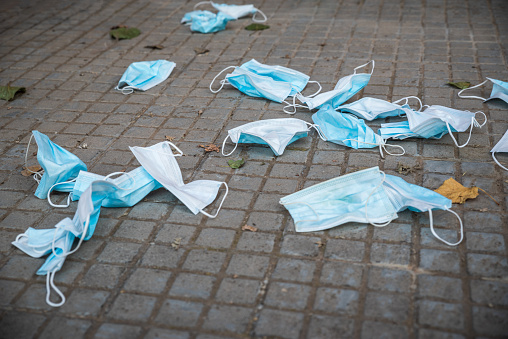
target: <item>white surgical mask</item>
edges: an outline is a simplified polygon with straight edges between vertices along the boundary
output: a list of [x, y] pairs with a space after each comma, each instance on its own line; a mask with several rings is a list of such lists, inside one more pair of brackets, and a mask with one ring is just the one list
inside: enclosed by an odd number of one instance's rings
[[495, 162], [502, 168], [508, 172], [508, 168], [504, 166], [496, 159], [495, 154], [497, 152], [508, 152], [508, 129], [503, 136], [495, 146], [491, 149], [492, 156]]
[[[485, 81], [477, 85], [459, 91], [458, 96], [462, 98], [470, 98], [479, 99], [485, 101], [498, 98], [502, 100], [508, 104], [508, 82], [504, 82], [496, 79], [487, 78]], [[489, 98], [485, 98], [477, 96], [469, 96], [461, 95], [464, 91], [476, 88], [481, 86], [488, 82], [489, 81], [493, 82], [493, 87]]]

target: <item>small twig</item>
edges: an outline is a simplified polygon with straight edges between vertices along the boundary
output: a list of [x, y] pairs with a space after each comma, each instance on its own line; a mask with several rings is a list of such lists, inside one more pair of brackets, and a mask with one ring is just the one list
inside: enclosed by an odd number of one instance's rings
[[500, 203], [495, 200], [491, 195], [481, 188], [478, 187], [478, 189], [485, 193], [486, 194], [498, 205], [500, 205]]

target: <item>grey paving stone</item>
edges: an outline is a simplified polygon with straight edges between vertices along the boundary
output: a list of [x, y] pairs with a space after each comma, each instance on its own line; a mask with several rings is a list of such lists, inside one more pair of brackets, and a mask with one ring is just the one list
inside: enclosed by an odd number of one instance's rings
[[132, 291], [157, 294], [162, 293], [166, 286], [167, 282], [171, 275], [171, 272], [161, 270], [138, 268], [131, 275], [124, 285], [124, 289], [128, 291]]
[[39, 337], [44, 338], [50, 338], [70, 336], [75, 337], [79, 337], [83, 336], [92, 323], [88, 320], [72, 319], [60, 317], [54, 317], [50, 322], [45, 328]]
[[386, 268], [371, 267], [369, 271], [368, 281], [368, 285], [369, 289], [375, 290], [397, 292], [402, 293], [406, 293], [410, 292], [411, 287], [413, 278], [411, 273], [407, 271], [397, 270]]
[[225, 257], [225, 253], [213, 251], [203, 250], [193, 250], [189, 252], [189, 253], [183, 265], [183, 268], [189, 270], [205, 272], [212, 273], [218, 273], [222, 267]]
[[203, 305], [195, 302], [175, 300], [171, 299], [167, 299], [162, 306], [155, 320], [158, 323], [166, 325], [168, 323], [178, 327], [191, 327], [195, 325], [203, 307]]
[[462, 283], [460, 279], [440, 276], [434, 275], [418, 275], [418, 295], [422, 297], [432, 297], [445, 299], [450, 300], [461, 300], [463, 296], [462, 287]]
[[365, 315], [371, 317], [379, 317], [400, 323], [405, 321], [407, 318], [410, 305], [410, 302], [408, 297], [402, 295], [386, 294], [375, 292], [369, 292], [366, 297], [365, 306]]
[[43, 315], [33, 314], [23, 312], [11, 311], [3, 316], [0, 322], [0, 328], [2, 331], [3, 335], [14, 335], [19, 338], [29, 338], [33, 337], [38, 329], [46, 319]]
[[330, 239], [326, 245], [325, 253], [325, 257], [335, 259], [340, 259], [350, 261], [356, 261], [358, 262], [363, 260], [365, 249], [365, 243], [360, 241], [356, 241], [339, 239]]
[[422, 325], [428, 325], [439, 328], [460, 330], [464, 328], [465, 324], [463, 313], [463, 308], [461, 304], [455, 304], [426, 300], [421, 300], [418, 304], [418, 322]]
[[460, 272], [459, 259], [458, 254], [455, 252], [425, 249], [420, 250], [420, 267], [433, 271], [456, 273]]
[[435, 330], [421, 328], [419, 329], [418, 330], [418, 338], [427, 339], [434, 339], [432, 338], [441, 339], [462, 339], [466, 337], [462, 335], [455, 333], [446, 332]]
[[280, 258], [271, 277], [275, 279], [295, 281], [304, 282], [308, 282], [312, 281], [314, 275], [315, 267], [316, 266], [314, 262], [307, 260]]
[[235, 333], [244, 333], [249, 322], [252, 311], [251, 309], [242, 307], [221, 305], [213, 305], [211, 309], [210, 309], [203, 325], [205, 329], [220, 331], [227, 331]]
[[309, 295], [311, 290], [309, 286], [301, 285], [297, 284], [276, 282], [269, 283], [269, 285], [267, 294], [265, 300], [266, 305], [275, 307], [279, 308], [294, 309], [303, 309], [307, 303], [307, 299]]
[[332, 317], [331, 316], [313, 315], [311, 319], [308, 332], [308, 336], [314, 338], [319, 338], [344, 337], [351, 337], [353, 333], [354, 320], [347, 318], [338, 316]]
[[58, 311], [64, 314], [75, 314], [81, 316], [96, 316], [100, 311], [110, 293], [104, 291], [81, 289], [74, 289], [71, 293], [66, 302]]
[[176, 250], [169, 246], [157, 245], [151, 245], [145, 253], [142, 258], [141, 262], [142, 266], [160, 268], [173, 268], [177, 266], [178, 262], [183, 254], [183, 249]]
[[147, 339], [185, 339], [189, 338], [189, 334], [186, 332], [181, 331], [169, 330], [157, 328], [151, 328], [144, 338]]
[[[48, 311], [53, 308], [46, 303], [46, 288], [45, 284], [34, 284], [30, 286], [16, 302], [16, 306], [29, 309], [36, 310], [43, 310]], [[50, 299], [53, 302], [58, 302], [62, 299], [53, 293], [52, 292]], [[62, 286], [57, 286], [64, 295], [66, 294], [67, 288]]]
[[502, 309], [494, 309], [482, 307], [472, 307], [473, 315], [473, 325], [475, 332], [481, 335], [494, 336], [504, 336], [508, 328], [507, 311]]
[[189, 243], [190, 238], [192, 237], [196, 229], [195, 227], [189, 226], [180, 225], [166, 224], [160, 230], [156, 237], [156, 242], [172, 243], [176, 238], [180, 238], [180, 244], [184, 245], [185, 244]]
[[126, 220], [122, 222], [116, 231], [114, 235], [115, 237], [131, 239], [140, 240], [146, 240], [152, 231], [155, 225], [155, 223], [143, 221]]
[[508, 259], [505, 257], [493, 255], [475, 254], [468, 254], [467, 257], [468, 270], [470, 274], [491, 277], [501, 277], [506, 274], [506, 271], [508, 267]]
[[508, 286], [505, 282], [499, 281], [472, 280], [470, 283], [471, 292], [471, 296], [472, 300], [476, 303], [480, 303], [484, 304], [506, 306], [508, 303]]
[[0, 305], [8, 305], [24, 287], [25, 285], [21, 283], [18, 281], [0, 280]]
[[110, 265], [99, 264], [95, 264], [88, 270], [83, 279], [78, 283], [82, 286], [111, 289], [116, 286], [120, 277], [126, 269], [122, 267]]
[[380, 263], [392, 264], [405, 265], [409, 265], [410, 247], [406, 245], [391, 244], [377, 243], [373, 243], [371, 250], [371, 262]]
[[180, 273], [176, 278], [169, 292], [171, 296], [189, 297], [196, 298], [200, 298], [204, 299], [209, 297], [210, 294], [216, 279], [213, 277], [203, 275], [183, 273]]
[[103, 323], [99, 328], [95, 334], [94, 338], [104, 338], [104, 339], [113, 337], [117, 336], [121, 336], [123, 338], [137, 338], [141, 332], [142, 329], [139, 327], [127, 325], [116, 324], [108, 323]]
[[362, 326], [361, 338], [374, 338], [372, 337], [381, 338], [402, 338], [408, 336], [408, 330], [406, 327], [387, 323], [371, 321], [365, 321]]
[[229, 248], [234, 238], [235, 232], [231, 230], [218, 229], [214, 228], [208, 228], [202, 230], [196, 241], [196, 245], [204, 246], [208, 248]]
[[360, 286], [364, 270], [363, 265], [343, 263], [341, 262], [325, 262], [322, 271], [320, 282], [324, 283], [339, 286], [359, 287]]
[[275, 336], [285, 338], [297, 338], [301, 330], [303, 317], [303, 313], [298, 313], [274, 310], [270, 309], [263, 309], [260, 313], [259, 319], [255, 327], [255, 334], [258, 336]]
[[258, 292], [260, 284], [258, 281], [254, 280], [238, 279], [240, 278], [233, 279], [227, 278], [222, 281], [216, 296], [217, 300], [229, 303], [242, 304], [251, 304], [255, 302]]
[[126, 293], [123, 293], [118, 296], [116, 300], [115, 300], [111, 309], [108, 313], [108, 317], [121, 320], [140, 321], [146, 321], [149, 317], [154, 306], [157, 298], [152, 297]]
[[12, 256], [8, 262], [0, 269], [0, 277], [11, 278], [15, 278], [19, 279], [28, 280], [33, 279], [36, 272], [40, 266], [44, 262], [41, 260], [35, 260], [25, 255], [26, 256]]
[[357, 291], [351, 290], [340, 289], [324, 288], [318, 288], [314, 305], [314, 309], [322, 311], [329, 313], [339, 313], [354, 315], [357, 313], [358, 307], [358, 303], [359, 295]]
[[263, 277], [268, 267], [269, 259], [268, 257], [251, 255], [236, 254], [232, 257], [226, 272], [228, 274], [241, 276], [256, 277], [258, 278]]
[[126, 264], [131, 262], [137, 253], [141, 246], [138, 244], [119, 242], [108, 242], [106, 246], [98, 257], [97, 260], [104, 263], [111, 263]]

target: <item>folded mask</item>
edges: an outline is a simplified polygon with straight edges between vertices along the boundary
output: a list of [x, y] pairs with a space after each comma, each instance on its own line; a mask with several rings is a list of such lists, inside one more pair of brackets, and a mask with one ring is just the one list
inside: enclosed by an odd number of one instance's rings
[[216, 14], [209, 11], [203, 10], [196, 10], [184, 14], [183, 18], [181, 19], [181, 23], [186, 24], [191, 24], [194, 19], [199, 20], [204, 20], [206, 21], [214, 19], [216, 16]]
[[[504, 82], [496, 79], [487, 78], [485, 81], [477, 85], [459, 91], [458, 96], [462, 98], [472, 98], [481, 100], [486, 101], [493, 99], [500, 99], [507, 103], [508, 103], [508, 82]], [[489, 81], [493, 82], [493, 87], [489, 98], [485, 98], [477, 96], [467, 96], [461, 94], [467, 90], [476, 88], [481, 86], [488, 82]]]
[[[306, 97], [300, 94], [296, 94], [295, 98], [305, 104], [309, 110], [320, 107], [325, 104], [330, 104], [333, 108], [337, 108], [365, 87], [369, 82], [375, 66], [375, 62], [373, 60], [363, 65], [359, 66], [354, 69], [354, 73], [348, 76], [341, 78], [337, 83], [334, 90], [322, 93], [312, 97]], [[366, 66], [372, 63], [372, 69], [370, 73], [356, 73], [357, 70]], [[294, 103], [288, 106], [301, 107], [303, 106]]]
[[[422, 107], [421, 99], [411, 96], [399, 100], [392, 103], [384, 100], [370, 97], [366, 97], [349, 104], [339, 106], [335, 108], [337, 111], [349, 113], [353, 114], [363, 119], [370, 121], [381, 118], [401, 116], [405, 115], [407, 110], [411, 109], [408, 103], [408, 99], [412, 98], [417, 99], [420, 105], [420, 110]], [[405, 104], [399, 105], [397, 104], [405, 99]]]
[[[307, 232], [325, 230], [349, 222], [369, 223], [377, 227], [387, 226], [393, 219], [397, 218], [397, 213], [406, 209], [418, 212], [429, 211], [431, 231], [438, 239], [452, 246], [458, 245], [463, 239], [463, 226], [459, 216], [450, 209], [452, 204], [451, 200], [431, 190], [405, 182], [403, 179], [390, 175], [386, 175], [376, 167], [371, 168], [341, 176], [307, 188], [282, 198], [280, 202], [290, 213], [295, 223], [296, 232]], [[451, 243], [439, 237], [435, 231], [433, 225], [432, 210], [448, 210], [458, 217], [460, 224], [460, 238], [458, 242]]]
[[[365, 125], [365, 121], [357, 118], [352, 115], [336, 112], [328, 103], [311, 117], [317, 129], [322, 140], [357, 149], [362, 148], [373, 148], [379, 146], [381, 155], [383, 156], [383, 150], [390, 155], [404, 155], [404, 150], [401, 146], [385, 144], [384, 140], [369, 127]], [[403, 150], [401, 154], [395, 154], [391, 153], [386, 150], [387, 146], [395, 147]]]
[[[283, 154], [286, 146], [307, 135], [309, 130], [313, 125], [299, 119], [289, 118], [284, 118], [280, 119], [272, 119], [256, 121], [239, 126], [228, 131], [228, 135], [224, 140], [222, 147], [222, 154], [227, 157], [234, 152], [239, 144], [259, 144], [268, 145], [277, 156]], [[227, 154], [223, 153], [228, 137], [235, 145], [234, 149]]]
[[[218, 214], [228, 192], [228, 187], [225, 182], [221, 182], [209, 180], [198, 180], [185, 184], [178, 164], [173, 153], [172, 147], [179, 153], [175, 156], [180, 156], [183, 154], [181, 150], [173, 144], [166, 141], [154, 145], [149, 147], [129, 147], [138, 161], [148, 173], [174, 195], [195, 214], [199, 212], [211, 218], [215, 218]], [[222, 184], [226, 187], [226, 191], [215, 215], [211, 215], [204, 211], [203, 209], [214, 201]]]
[[[219, 11], [219, 13], [223, 13], [235, 19], [235, 20], [251, 14], [253, 14], [252, 20], [259, 23], [266, 22], [267, 18], [265, 14], [260, 10], [256, 8], [251, 4], [247, 5], [238, 5], [218, 4], [211, 1], [203, 1], [196, 4], [194, 7], [195, 10], [199, 5], [208, 4], [212, 5], [215, 9]], [[255, 19], [257, 12], [263, 16], [263, 19]]]
[[[253, 97], [265, 98], [276, 102], [281, 103], [289, 96], [292, 91], [292, 86], [290, 82], [284, 81], [279, 81], [267, 76], [259, 75], [241, 67], [229, 66], [216, 75], [212, 81], [209, 87], [212, 93], [218, 93], [227, 82], [243, 93]], [[232, 73], [226, 75], [225, 79], [220, 81], [221, 85], [218, 90], [213, 90], [212, 86], [215, 80], [225, 71], [232, 68], [234, 69]]]
[[151, 61], [135, 62], [129, 65], [127, 69], [122, 76], [117, 86], [115, 89], [120, 91], [124, 94], [129, 94], [136, 90], [145, 91], [157, 85], [167, 79], [176, 65], [176, 63], [165, 60], [159, 60], [155, 61]]
[[496, 145], [492, 148], [491, 152], [494, 160], [500, 167], [507, 171], [508, 171], [508, 168], [507, 168], [500, 163], [495, 156], [496, 151], [497, 152], [508, 152], [508, 129], [503, 136]]
[[189, 24], [190, 22], [190, 27], [191, 31], [196, 32], [205, 33], [212, 33], [220, 31], [225, 29], [228, 22], [235, 19], [228, 15], [221, 12], [216, 14], [208, 11], [194, 11], [185, 14], [181, 22]]
[[40, 199], [46, 199], [52, 186], [58, 183], [64, 182], [76, 177], [80, 170], [87, 170], [86, 166], [78, 157], [54, 143], [45, 135], [37, 131], [32, 131], [32, 135], [30, 138], [25, 156], [25, 168], [29, 169], [27, 165], [27, 158], [32, 137], [34, 138], [38, 146], [37, 157], [38, 162], [43, 170], [42, 176], [38, 173], [34, 173], [34, 179], [39, 183], [34, 195]]

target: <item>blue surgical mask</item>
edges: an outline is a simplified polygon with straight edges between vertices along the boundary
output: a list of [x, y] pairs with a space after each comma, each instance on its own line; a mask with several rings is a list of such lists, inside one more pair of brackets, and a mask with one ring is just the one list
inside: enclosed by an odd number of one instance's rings
[[[238, 5], [218, 4], [211, 1], [203, 1], [198, 3], [194, 7], [194, 9], [203, 4], [210, 4], [217, 10], [221, 13], [223, 13], [235, 19], [236, 20], [243, 17], [248, 15], [253, 14], [252, 20], [259, 23], [266, 22], [267, 18], [265, 14], [260, 10], [256, 8], [251, 4], [247, 5]], [[257, 13], [261, 14], [263, 17], [263, 19], [256, 19], [255, 17]]]
[[[507, 103], [508, 103], [508, 82], [504, 82], [496, 79], [487, 78], [485, 81], [477, 85], [459, 91], [458, 96], [462, 98], [472, 98], [481, 100], [486, 101], [493, 99], [500, 99]], [[488, 82], [489, 81], [493, 82], [493, 87], [489, 98], [486, 99], [482, 97], [476, 96], [467, 96], [461, 95], [464, 91], [476, 88], [481, 86]]]
[[38, 182], [38, 187], [34, 195], [40, 199], [46, 199], [52, 186], [58, 183], [64, 182], [76, 177], [80, 170], [87, 170], [86, 166], [78, 157], [54, 143], [45, 135], [37, 131], [32, 131], [32, 135], [28, 144], [25, 156], [25, 167], [28, 168], [26, 165], [29, 148], [32, 137], [35, 138], [38, 147], [37, 156], [38, 163], [42, 167], [43, 171], [42, 178], [39, 173], [34, 173], [34, 177]]
[[[276, 102], [281, 103], [289, 96], [292, 91], [292, 87], [290, 82], [273, 80], [273, 78], [266, 76], [259, 75], [243, 68], [232, 66], [230, 66], [221, 71], [211, 82], [209, 87], [212, 93], [218, 93], [223, 87], [226, 82], [232, 85], [243, 93], [253, 97], [265, 98]], [[217, 90], [213, 90], [212, 86], [217, 77], [225, 71], [234, 67], [234, 72], [226, 75], [225, 79], [220, 81], [221, 87]]]
[[[349, 222], [369, 223], [377, 227], [387, 226], [393, 219], [397, 218], [397, 212], [402, 211], [408, 208], [418, 212], [429, 211], [431, 231], [438, 239], [452, 246], [458, 245], [462, 241], [463, 235], [462, 222], [456, 213], [450, 210], [451, 200], [437, 193], [419, 186], [410, 184], [395, 176], [387, 175], [380, 171], [378, 166], [360, 171], [341, 176], [307, 188], [282, 198], [280, 202], [290, 213], [294, 220], [296, 232], [310, 232], [328, 229]], [[447, 210], [456, 215], [460, 223], [460, 240], [456, 243], [449, 243], [438, 236], [435, 232], [433, 226], [432, 209]]]
[[[420, 105], [420, 110], [422, 107], [421, 99], [411, 96], [399, 100], [392, 103], [384, 100], [370, 97], [366, 97], [349, 104], [338, 106], [335, 110], [342, 112], [351, 113], [363, 119], [370, 121], [381, 118], [402, 116], [406, 114], [406, 111], [410, 108], [408, 104], [408, 99], [412, 98], [417, 99]], [[402, 106], [397, 104], [405, 99], [405, 102]]]
[[[375, 66], [375, 62], [372, 60], [370, 62], [355, 68], [354, 73], [348, 76], [341, 78], [337, 83], [334, 90], [322, 93], [312, 97], [306, 97], [300, 94], [296, 94], [296, 98], [307, 106], [309, 110], [320, 107], [325, 104], [330, 104], [333, 108], [337, 108], [365, 87], [369, 82]], [[372, 68], [371, 73], [356, 73], [357, 70], [371, 64], [372, 62]], [[295, 103], [291, 106], [298, 107], [302, 106]]]
[[495, 156], [496, 151], [497, 152], [508, 152], [508, 129], [503, 136], [493, 148], [492, 147], [491, 153], [494, 161], [502, 168], [508, 172], [508, 168], [507, 168], [500, 163]]
[[[383, 150], [391, 155], [404, 155], [404, 150], [401, 146], [385, 144], [382, 138], [373, 131], [369, 126], [365, 125], [365, 121], [357, 118], [352, 115], [337, 112], [328, 104], [323, 106], [320, 110], [313, 115], [312, 118], [318, 130], [322, 140], [357, 149], [362, 148], [373, 148], [379, 146], [381, 155]], [[402, 154], [393, 154], [385, 150], [387, 146], [396, 147], [402, 149]]]
[[228, 22], [235, 19], [222, 12], [215, 14], [211, 12], [207, 11], [193, 11], [185, 14], [181, 21], [183, 23], [190, 23], [190, 27], [191, 31], [196, 32], [205, 33], [212, 33], [224, 30]]
[[[283, 154], [286, 146], [303, 137], [307, 137], [309, 128], [314, 126], [302, 120], [291, 118], [284, 118], [280, 119], [272, 119], [256, 121], [239, 126], [228, 131], [228, 135], [224, 140], [222, 147], [222, 153], [225, 157], [231, 155], [236, 149], [238, 145], [243, 143], [268, 145], [277, 156]], [[229, 137], [235, 145], [234, 149], [226, 155], [224, 152], [225, 143]]]
[[152, 61], [135, 62], [129, 65], [127, 69], [122, 76], [117, 86], [115, 89], [120, 91], [124, 94], [129, 94], [136, 90], [145, 91], [157, 85], [167, 79], [176, 65], [176, 63], [165, 60], [158, 60]]

